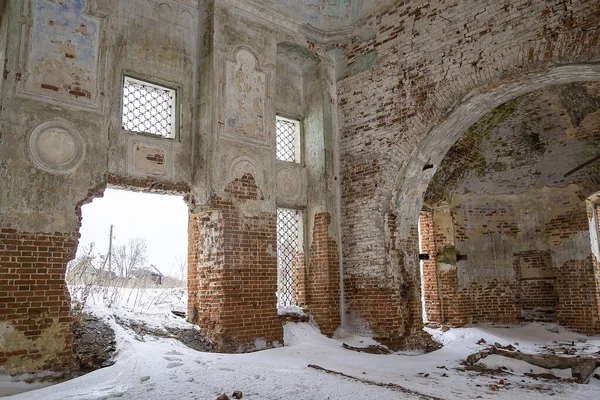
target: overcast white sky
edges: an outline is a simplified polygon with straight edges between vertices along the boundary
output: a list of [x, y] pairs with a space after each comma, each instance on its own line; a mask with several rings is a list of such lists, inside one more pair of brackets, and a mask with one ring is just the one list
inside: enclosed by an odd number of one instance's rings
[[131, 191], [108, 188], [104, 193], [104, 197], [95, 199], [82, 207], [82, 219], [81, 235], [78, 251], [78, 256], [83, 246], [91, 242], [95, 242], [94, 253], [106, 254], [108, 249], [110, 225], [113, 224], [113, 245], [126, 244], [130, 238], [141, 237], [146, 239], [148, 251], [148, 263], [153, 264], [164, 274], [179, 277], [178, 267], [174, 265], [177, 257], [186, 260], [188, 239], [187, 229], [188, 223], [188, 208], [181, 196], [140, 193]]

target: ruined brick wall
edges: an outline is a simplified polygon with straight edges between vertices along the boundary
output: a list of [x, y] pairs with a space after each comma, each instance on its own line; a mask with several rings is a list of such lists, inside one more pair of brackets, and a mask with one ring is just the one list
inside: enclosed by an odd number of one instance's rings
[[[598, 309], [594, 300], [596, 287], [588, 233], [589, 225], [585, 205], [577, 196], [575, 186], [570, 188], [537, 190], [499, 201], [502, 196], [474, 196], [469, 200], [464, 199], [457, 208], [454, 217], [457, 235], [456, 247], [469, 256], [468, 260], [458, 262], [458, 287], [461, 299], [462, 321], [515, 322], [522, 320], [556, 321], [563, 325], [587, 332], [597, 328]], [[560, 207], [550, 199], [560, 200]], [[536, 202], [532, 201], [531, 195], [538, 197]]]
[[558, 320], [561, 324], [585, 333], [596, 333], [600, 332], [600, 322], [597, 299], [597, 288], [598, 282], [594, 272], [596, 268], [592, 259], [592, 254], [585, 260], [572, 260], [568, 261], [561, 266], [558, 271], [557, 288], [559, 300], [557, 307], [557, 314]]
[[[584, 198], [598, 186], [594, 178], [598, 173], [598, 167], [594, 165], [565, 176], [566, 172], [584, 163], [595, 153], [589, 151], [600, 136], [599, 88], [597, 82], [557, 86], [525, 95], [496, 108], [467, 130], [464, 136], [451, 147], [434, 176], [425, 195], [427, 205], [452, 205], [453, 247], [437, 246], [437, 259], [446, 258], [454, 252], [469, 256], [467, 261], [438, 260], [440, 277], [450, 277], [450, 286], [440, 285], [440, 295], [449, 313], [457, 313], [455, 318], [444, 318], [445, 322], [460, 324], [473, 321], [515, 322], [521, 320], [559, 321], [569, 326], [585, 330], [594, 325], [593, 318], [588, 318], [587, 328], [580, 322], [576, 324], [564, 305], [557, 314], [557, 304], [563, 300], [578, 307], [588, 307], [592, 293], [583, 291], [586, 298], [567, 299], [576, 283], [568, 279], [557, 281], [558, 269], [570, 259], [565, 257], [566, 250], [575, 263], [584, 262], [591, 251], [587, 237], [589, 223]], [[434, 233], [437, 243], [448, 242], [446, 233], [436, 228]], [[440, 206], [435, 206], [433, 215], [440, 221]], [[584, 280], [593, 280], [593, 271], [587, 270]]]
[[188, 226], [188, 316], [190, 322], [198, 324], [209, 337], [214, 340], [221, 335], [220, 327], [222, 310], [221, 302], [224, 292], [222, 284], [224, 265], [223, 224], [222, 215], [216, 210], [196, 213], [190, 212]]
[[[423, 335], [422, 326], [422, 307], [420, 295], [420, 275], [418, 255], [418, 230], [416, 226], [412, 229], [409, 238], [396, 241], [396, 225], [397, 215], [389, 214], [386, 219], [387, 243], [390, 256], [390, 267], [384, 271], [382, 276], [372, 277], [366, 274], [360, 275], [345, 275], [344, 280], [350, 322], [355, 329], [362, 333], [372, 335], [375, 339], [396, 350], [415, 348], [427, 342], [427, 335]], [[405, 252], [400, 249], [411, 249]]]
[[[557, 235], [556, 228], [556, 219], [547, 224], [555, 249], [561, 249], [560, 258], [558, 265], [556, 287], [558, 297], [557, 314], [558, 321], [562, 324], [586, 333], [600, 333], [600, 302], [598, 302], [600, 290], [600, 276], [598, 272], [598, 262], [592, 252], [590, 238], [586, 233], [590, 228], [589, 223], [592, 217], [583, 209], [577, 212], [567, 212], [558, 218], [565, 227], [563, 235]], [[571, 256], [575, 252], [573, 240], [578, 237], [582, 237], [589, 245], [588, 256], [584, 258]], [[578, 229], [585, 226], [584, 231], [578, 231]]]
[[559, 299], [556, 284], [556, 270], [552, 264], [551, 252], [537, 250], [514, 254], [513, 267], [516, 273], [516, 278], [518, 282], [516, 301], [520, 309], [520, 319], [526, 321], [556, 321], [556, 310]]
[[42, 370], [61, 371], [73, 369], [76, 363], [72, 327], [71, 299], [65, 279], [68, 263], [75, 258], [79, 237], [79, 228], [81, 224], [81, 206], [101, 196], [106, 186], [106, 182], [101, 182], [89, 190], [83, 199], [77, 203], [73, 215], [77, 222], [74, 232], [26, 232], [16, 227], [15, 218], [0, 215], [0, 329], [3, 344], [0, 348], [0, 372], [9, 373], [30, 373]]
[[340, 275], [337, 243], [329, 235], [331, 217], [328, 212], [317, 213], [314, 218], [313, 233], [310, 249], [310, 263], [308, 270], [306, 287], [307, 291], [307, 307], [323, 334], [331, 336], [340, 325], [341, 321], [340, 314]]
[[[414, 184], [396, 187], [398, 173], [404, 174], [404, 170], [431, 128], [440, 123], [466, 95], [487, 89], [491, 91], [510, 81], [517, 81], [529, 72], [549, 65], [600, 60], [599, 33], [595, 29], [600, 20], [599, 1], [569, 3], [512, 1], [494, 4], [472, 1], [452, 3], [431, 1], [426, 3], [399, 2], [387, 12], [362, 21], [346, 51], [347, 69], [340, 74], [339, 91], [339, 105], [342, 163], [342, 208], [345, 275], [348, 281], [371, 279], [380, 282], [387, 279], [388, 262], [384, 226], [387, 213], [395, 207], [394, 196], [398, 192], [408, 200], [397, 211], [402, 220], [399, 224], [399, 238], [408, 236], [417, 219], [416, 199], [410, 196], [425, 188]], [[364, 309], [356, 303], [376, 303], [378, 292], [359, 298], [353, 286], [346, 292], [350, 305]], [[424, 165], [428, 156], [436, 157], [443, 145], [431, 144], [422, 151]], [[368, 317], [368, 324], [376, 324], [375, 317]], [[474, 108], [486, 106], [477, 103]]]
[[[499, 196], [482, 196], [469, 200], [463, 199], [453, 212], [453, 220], [456, 230], [456, 250], [468, 256], [467, 260], [454, 262], [454, 266], [447, 263], [452, 256], [446, 248], [437, 247], [435, 254], [436, 265], [430, 268], [432, 277], [438, 267], [439, 286], [426, 285], [424, 289], [432, 291], [430, 297], [441, 296], [444, 314], [441, 319], [429, 318], [433, 322], [443, 322], [458, 325], [473, 322], [493, 322], [514, 323], [523, 320], [554, 321], [583, 332], [594, 332], [598, 330], [597, 292], [598, 288], [597, 269], [586, 232], [589, 228], [589, 221], [584, 203], [569, 188], [560, 190], [554, 189], [553, 197], [560, 200], [564, 209], [557, 215], [546, 215], [542, 212], [533, 215], [530, 208], [520, 209], [516, 204], [524, 204], [528, 195], [519, 196], [502, 204], [498, 202]], [[551, 190], [546, 188], [546, 193], [535, 193], [536, 197], [550, 199]], [[439, 230], [433, 229], [434, 234], [440, 234], [440, 243], [447, 239]], [[543, 203], [540, 208], [547, 210], [553, 207], [551, 203]], [[435, 221], [424, 218], [421, 226]], [[537, 237], [531, 234], [537, 231]], [[542, 221], [536, 225], [535, 220]]]
[[11, 227], [3, 227], [0, 231], [0, 332], [2, 332], [2, 345], [0, 349], [0, 372], [9, 373], [34, 372], [41, 369], [52, 370], [67, 370], [74, 366], [74, 349], [72, 329], [71, 303], [65, 280], [66, 264], [74, 258], [79, 235], [75, 233], [39, 233], [21, 232]]
[[[596, 293], [596, 297], [597, 305], [599, 312], [600, 317], [600, 257], [597, 253], [593, 252], [591, 256], [594, 264], [595, 271]], [[600, 204], [596, 204], [595, 207], [591, 207], [591, 212], [594, 213], [596, 218], [598, 231], [597, 232], [598, 236], [597, 237], [599, 248], [600, 246]], [[588, 219], [593, 219], [593, 215], [588, 215]], [[594, 246], [593, 242], [591, 246]]]
[[442, 323], [440, 297], [440, 293], [438, 285], [439, 280], [438, 277], [436, 255], [437, 257], [436, 244], [436, 238], [434, 232], [434, 224], [432, 212], [421, 212], [419, 221], [420, 227], [421, 252], [429, 255], [429, 259], [422, 261], [422, 271], [423, 277], [421, 290], [424, 301], [424, 305], [426, 312], [427, 320], [431, 322]]
[[246, 174], [228, 184], [222, 196], [213, 198], [209, 210], [196, 212], [190, 219], [190, 232], [189, 279], [195, 290], [190, 289], [189, 315], [192, 322], [199, 324], [201, 328], [216, 344], [220, 352], [236, 352], [249, 351], [283, 344], [283, 334], [282, 325], [277, 315], [276, 293], [277, 287], [276, 225], [276, 210], [255, 212], [245, 211], [245, 204], [251, 202], [264, 202], [264, 196], [256, 184], [252, 175]]
[[555, 285], [555, 279], [536, 279], [534, 280], [522, 280], [520, 283], [519, 301], [521, 310], [521, 315], [519, 315], [523, 320], [528, 321], [532, 320], [539, 321], [556, 321], [556, 311], [558, 300], [558, 296]]
[[[305, 256], [303, 252], [297, 252], [294, 257], [292, 267], [292, 281], [295, 283], [292, 289], [292, 294], [298, 306], [303, 307], [306, 305], [307, 299], [307, 278], [306, 273]], [[301, 240], [304, 238], [301, 236]]]

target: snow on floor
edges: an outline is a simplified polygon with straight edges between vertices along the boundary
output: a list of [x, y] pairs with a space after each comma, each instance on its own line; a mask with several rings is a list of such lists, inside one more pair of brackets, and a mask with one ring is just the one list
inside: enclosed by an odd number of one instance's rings
[[[544, 370], [515, 360], [494, 356], [481, 360], [490, 368], [504, 366], [510, 369], [508, 374], [494, 377], [456, 370], [468, 355], [487, 346], [475, 344], [482, 337], [488, 343], [512, 344], [522, 352], [549, 351], [548, 347], [572, 346], [581, 354], [591, 354], [600, 350], [600, 336], [583, 336], [551, 324], [530, 324], [510, 327], [489, 325], [452, 329], [444, 333], [439, 330], [428, 330], [446, 346], [436, 352], [420, 355], [375, 355], [355, 352], [341, 347], [342, 341], [356, 347], [374, 344], [373, 339], [347, 335], [342, 339], [328, 339], [309, 324], [289, 323], [285, 326], [285, 347], [247, 354], [229, 354], [201, 353], [188, 348], [174, 339], [156, 338], [147, 335], [144, 343], [134, 339], [135, 333], [115, 323], [115, 316], [146, 320], [149, 326], [180, 326], [188, 324], [181, 319], [172, 319], [170, 311], [175, 306], [185, 309], [184, 293], [175, 289], [169, 292], [149, 290], [142, 294], [137, 293], [139, 301], [134, 304], [123, 300], [108, 308], [100, 301], [88, 302], [87, 308], [108, 321], [115, 330], [119, 349], [115, 365], [66, 382], [9, 397], [13, 399], [74, 400], [92, 400], [117, 398], [150, 400], [191, 399], [214, 400], [221, 392], [230, 395], [236, 390], [243, 391], [243, 399], [345, 399], [420, 399], [420, 395], [400, 392], [392, 388], [370, 385], [309, 368], [309, 363], [359, 378], [382, 383], [395, 383], [416, 392], [445, 399], [545, 399], [549, 397], [573, 400], [599, 398], [600, 381], [592, 377], [593, 384], [584, 385], [536, 380], [523, 376], [524, 372]], [[499, 385], [499, 391], [491, 391], [490, 384]], [[502, 378], [506, 385], [498, 384]], [[136, 309], [143, 314], [135, 315]]]

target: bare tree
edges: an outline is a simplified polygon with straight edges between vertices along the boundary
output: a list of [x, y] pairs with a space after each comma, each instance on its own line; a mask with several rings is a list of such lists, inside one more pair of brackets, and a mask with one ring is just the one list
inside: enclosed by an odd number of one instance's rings
[[177, 256], [175, 258], [175, 265], [179, 274], [178, 278], [185, 284], [187, 281], [188, 261], [187, 257], [183, 257]]
[[95, 242], [93, 242], [81, 246], [81, 255], [67, 264], [67, 269], [66, 280], [71, 284], [78, 282], [84, 282], [86, 275], [93, 273], [95, 266], [95, 257], [93, 253]]
[[139, 237], [131, 239], [125, 245], [114, 246], [112, 256], [112, 261], [116, 268], [118, 275], [122, 277], [128, 277], [131, 272], [135, 269], [141, 269], [146, 266], [147, 258], [147, 248], [146, 239]]

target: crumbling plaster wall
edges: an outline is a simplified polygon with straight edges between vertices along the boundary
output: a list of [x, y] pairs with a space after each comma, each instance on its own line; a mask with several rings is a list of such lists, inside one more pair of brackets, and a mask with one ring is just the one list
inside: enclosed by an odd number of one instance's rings
[[[2, 67], [0, 70], [4, 73], [5, 68], [4, 67], [7, 41], [8, 21], [8, 17], [9, 13], [7, 12], [8, 6], [8, 1], [2, 0], [0, 3], [0, 60]], [[0, 94], [2, 93], [2, 90], [4, 79], [0, 79]], [[0, 108], [2, 107], [2, 100], [3, 96], [0, 95]], [[0, 143], [2, 139], [0, 135]]]
[[[443, 219], [435, 215], [450, 215], [451, 241], [443, 232], [438, 235], [435, 257], [442, 276], [454, 275], [453, 285], [442, 286], [439, 295], [444, 305], [445, 322], [460, 323], [475, 321], [513, 322], [524, 319], [558, 320], [562, 324], [587, 331], [597, 329], [596, 285], [591, 252], [593, 244], [589, 232], [593, 222], [588, 219], [586, 199], [600, 187], [597, 180], [599, 166], [592, 164], [572, 174], [567, 173], [598, 155], [600, 108], [598, 82], [549, 87], [526, 95], [502, 105], [482, 118], [449, 150], [429, 185], [424, 201], [434, 214], [434, 225]], [[468, 256], [467, 260], [457, 261], [456, 255]]]
[[[68, 293], [63, 279], [67, 261], [74, 257], [80, 222], [80, 206], [100, 195], [107, 183], [137, 190], [185, 193], [191, 211], [190, 238], [198, 241], [190, 244], [190, 274], [198, 273], [207, 263], [215, 262], [222, 277], [190, 276], [197, 288], [214, 278], [227, 287], [218, 313], [225, 329], [212, 331], [210, 325], [204, 327], [228, 351], [247, 350], [283, 342], [281, 324], [277, 317], [273, 282], [277, 269], [274, 245], [274, 220], [278, 196], [278, 170], [274, 149], [277, 43], [292, 42], [310, 61], [311, 67], [304, 71], [302, 114], [305, 119], [305, 164], [287, 176], [294, 190], [284, 194], [285, 204], [308, 209], [307, 237], [311, 237], [316, 214], [328, 216], [327, 235], [318, 236], [329, 245], [338, 243], [334, 173], [332, 98], [336, 97], [332, 60], [326, 50], [305, 36], [302, 24], [248, 8], [248, 4], [234, 1], [198, 2], [187, 0], [150, 1], [98, 0], [63, 2], [44, 0], [20, 0], [9, 3], [0, 23], [0, 49], [3, 55], [0, 121], [0, 234], [2, 296], [20, 301], [20, 317], [2, 313], [3, 329], [24, 329], [27, 339], [20, 348], [0, 356], [0, 362], [15, 371], [66, 367], [72, 360]], [[170, 139], [128, 132], [121, 128], [121, 93], [123, 74], [177, 89], [177, 137]], [[243, 249], [239, 258], [229, 254], [215, 260], [202, 258], [221, 236]], [[47, 332], [46, 318], [54, 318], [61, 333], [59, 349], [36, 344]], [[58, 307], [38, 311], [44, 324], [19, 328], [20, 320], [31, 321], [35, 298], [46, 298], [41, 307]], [[212, 241], [201, 235], [210, 232], [210, 218], [200, 229], [206, 214], [226, 223]], [[325, 253], [327, 271], [339, 266], [335, 249]], [[258, 300], [248, 294], [253, 281], [263, 284]], [[40, 356], [45, 363], [27, 364], [26, 360]], [[249, 274], [251, 280], [237, 279], [230, 273]], [[259, 319], [254, 316], [257, 309], [267, 310]], [[190, 294], [190, 309], [194, 311], [194, 295]], [[308, 197], [308, 186], [318, 187]], [[245, 335], [233, 332], [243, 328]], [[332, 305], [336, 316], [338, 304]]]
[[[236, 232], [237, 226], [251, 226], [260, 214], [264, 223], [274, 220], [277, 206], [305, 209], [307, 245], [310, 250], [314, 221], [318, 213], [333, 214], [336, 206], [335, 185], [328, 185], [333, 179], [333, 139], [330, 100], [335, 90], [330, 58], [324, 50], [299, 33], [297, 25], [284, 24], [276, 30], [265, 15], [250, 15], [239, 2], [224, 1], [215, 3], [212, 16], [214, 29], [209, 47], [213, 53], [211, 70], [215, 72], [211, 82], [200, 89], [212, 100], [201, 104], [201, 115], [210, 115], [212, 134], [202, 139], [205, 148], [196, 159], [205, 159], [208, 166], [207, 182], [211, 195], [203, 205], [199, 200], [203, 195], [194, 196], [197, 202], [191, 209], [200, 218], [207, 213], [215, 213], [224, 219], [224, 237]], [[294, 164], [277, 161], [275, 155], [275, 113], [301, 119], [303, 128], [302, 163]], [[247, 266], [250, 278], [235, 281], [242, 293], [251, 282], [256, 271], [276, 278], [277, 265], [272, 246], [264, 246], [258, 250], [269, 262], [252, 271], [254, 262], [236, 269], [228, 262], [226, 253], [215, 273], [244, 274]], [[277, 319], [276, 299], [274, 289], [256, 306], [266, 311], [262, 319], [264, 327], [271, 326]], [[262, 196], [247, 199], [237, 191], [229, 189], [232, 183], [251, 178]], [[236, 303], [230, 302], [219, 312], [229, 318], [251, 320], [255, 310], [243, 307], [232, 308]], [[281, 330], [276, 334], [265, 330], [265, 344], [270, 345], [282, 341]], [[330, 238], [318, 236], [321, 240], [337, 242], [336, 218], [329, 227]], [[260, 230], [244, 233], [246, 240], [260, 239]], [[329, 272], [331, 263], [339, 270], [336, 253], [334, 261], [330, 256], [325, 267]], [[194, 262], [198, 270], [203, 270], [205, 261], [200, 255]], [[223, 206], [231, 201], [240, 211], [234, 214]], [[241, 349], [254, 347], [244, 336]], [[311, 256], [305, 256], [309, 271], [311, 267]], [[209, 318], [210, 311], [206, 310], [200, 318]], [[334, 315], [340, 315], [337, 306], [333, 303]], [[226, 297], [229, 289], [226, 282], [223, 289]], [[233, 334], [224, 340], [237, 341]], [[334, 275], [333, 283], [339, 286], [339, 280]], [[205, 247], [200, 254], [211, 253]], [[192, 187], [193, 194], [202, 187]], [[196, 175], [195, 181], [200, 182], [200, 176]], [[266, 286], [271, 281], [261, 280]], [[306, 308], [311, 309], [309, 300]]]
[[[399, 269], [417, 270], [418, 262], [402, 241], [409, 240], [421, 209], [423, 195], [444, 154], [467, 128], [490, 110], [510, 99], [552, 83], [598, 79], [599, 68], [592, 62], [600, 60], [598, 25], [600, 15], [597, 1], [572, 3], [508, 1], [490, 4], [473, 1], [448, 3], [437, 0], [421, 3], [397, 3], [386, 12], [362, 21], [353, 31], [350, 44], [338, 65], [340, 130], [342, 169], [342, 208], [345, 287], [349, 313], [357, 314], [354, 325], [370, 328], [376, 336], [387, 336], [392, 329], [372, 329], [379, 318], [374, 307], [378, 295], [357, 297], [347, 283], [355, 281], [354, 287], [370, 287], [374, 281], [378, 287], [400, 294], [405, 282], [396, 278]], [[408, 299], [419, 299], [419, 282], [408, 281]], [[386, 222], [393, 215], [397, 217], [396, 232], [391, 235]], [[557, 66], [578, 63], [591, 63], [581, 67], [562, 70]]]

